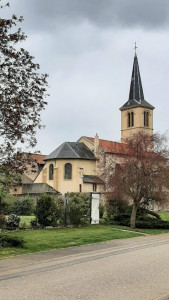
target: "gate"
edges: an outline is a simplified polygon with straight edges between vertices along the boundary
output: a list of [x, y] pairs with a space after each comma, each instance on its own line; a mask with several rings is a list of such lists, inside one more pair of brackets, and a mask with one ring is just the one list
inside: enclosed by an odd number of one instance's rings
[[100, 198], [100, 194], [98, 193], [91, 193], [91, 224], [99, 224], [99, 210]]

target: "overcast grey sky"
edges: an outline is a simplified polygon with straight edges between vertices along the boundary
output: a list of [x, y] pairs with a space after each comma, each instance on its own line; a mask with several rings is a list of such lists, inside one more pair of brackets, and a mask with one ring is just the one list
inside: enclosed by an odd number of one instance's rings
[[92, 136], [97, 132], [100, 138], [109, 140], [120, 141], [121, 118], [119, 109], [128, 99], [134, 52], [134, 43], [137, 42], [138, 47], [137, 51], [145, 99], [155, 107], [154, 116], [154, 131], [164, 132], [169, 129], [169, 42], [169, 0], [59, 0], [11, 0], [9, 8], [1, 9], [1, 17], [5, 17], [15, 13], [24, 17], [24, 21], [21, 26], [28, 37], [22, 46], [28, 50], [35, 57], [35, 61], [41, 65], [41, 72], [49, 74], [50, 95], [47, 108], [42, 114], [42, 123], [47, 126], [37, 134], [38, 141], [37, 148], [44, 154], [48, 154], [65, 141], [75, 141], [83, 135]]

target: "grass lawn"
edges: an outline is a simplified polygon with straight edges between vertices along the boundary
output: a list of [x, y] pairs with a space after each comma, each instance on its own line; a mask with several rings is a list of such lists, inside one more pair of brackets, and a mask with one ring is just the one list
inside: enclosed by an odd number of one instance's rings
[[69, 247], [106, 241], [115, 239], [119, 239], [135, 237], [140, 235], [136, 233], [119, 231], [113, 230], [112, 226], [93, 225], [85, 227], [77, 228], [55, 229], [38, 230], [22, 231], [18, 232], [8, 233], [9, 235], [23, 237], [25, 241], [25, 246], [22, 248], [0, 248], [0, 258], [4, 257], [23, 254], [37, 252]]
[[30, 221], [33, 219], [35, 219], [35, 216], [20, 216], [21, 221], [20, 222], [19, 227], [24, 228], [22, 227], [26, 228], [29, 228], [30, 226]]
[[165, 221], [169, 221], [169, 212], [158, 212], [159, 216], [160, 214], [161, 219]]
[[[30, 221], [33, 219], [35, 219], [35, 216], [33, 215], [31, 216], [19, 216], [21, 220], [20, 221], [19, 227], [22, 228], [30, 228]], [[6, 219], [8, 218], [7, 214], [6, 217], [5, 215]]]

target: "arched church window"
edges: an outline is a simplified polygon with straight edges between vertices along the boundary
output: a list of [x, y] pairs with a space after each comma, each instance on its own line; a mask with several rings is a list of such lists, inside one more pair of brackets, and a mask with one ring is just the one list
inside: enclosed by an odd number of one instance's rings
[[133, 127], [134, 127], [134, 114], [135, 113], [131, 112], [129, 113], [128, 114], [128, 128]]
[[53, 164], [50, 164], [49, 169], [49, 180], [53, 180]]
[[68, 164], [65, 164], [65, 174], [64, 178], [67, 179], [71, 179], [72, 177], [72, 165], [70, 163], [66, 163]]
[[148, 111], [144, 111], [144, 127], [149, 127], [149, 112]]

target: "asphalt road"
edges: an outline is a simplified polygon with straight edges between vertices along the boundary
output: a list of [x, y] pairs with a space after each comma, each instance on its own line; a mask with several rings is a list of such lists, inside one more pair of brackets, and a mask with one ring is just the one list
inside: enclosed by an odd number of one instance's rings
[[85, 299], [93, 300], [97, 299], [116, 300], [122, 299], [129, 300], [165, 300], [169, 299], [169, 234], [164, 234], [157, 236], [147, 236], [122, 240], [116, 240], [109, 242], [46, 252], [30, 255], [26, 255], [0, 260], [0, 300], [18, 300], [22, 299], [37, 300], [52, 300], [56, 299], [71, 300], [81, 300]]

